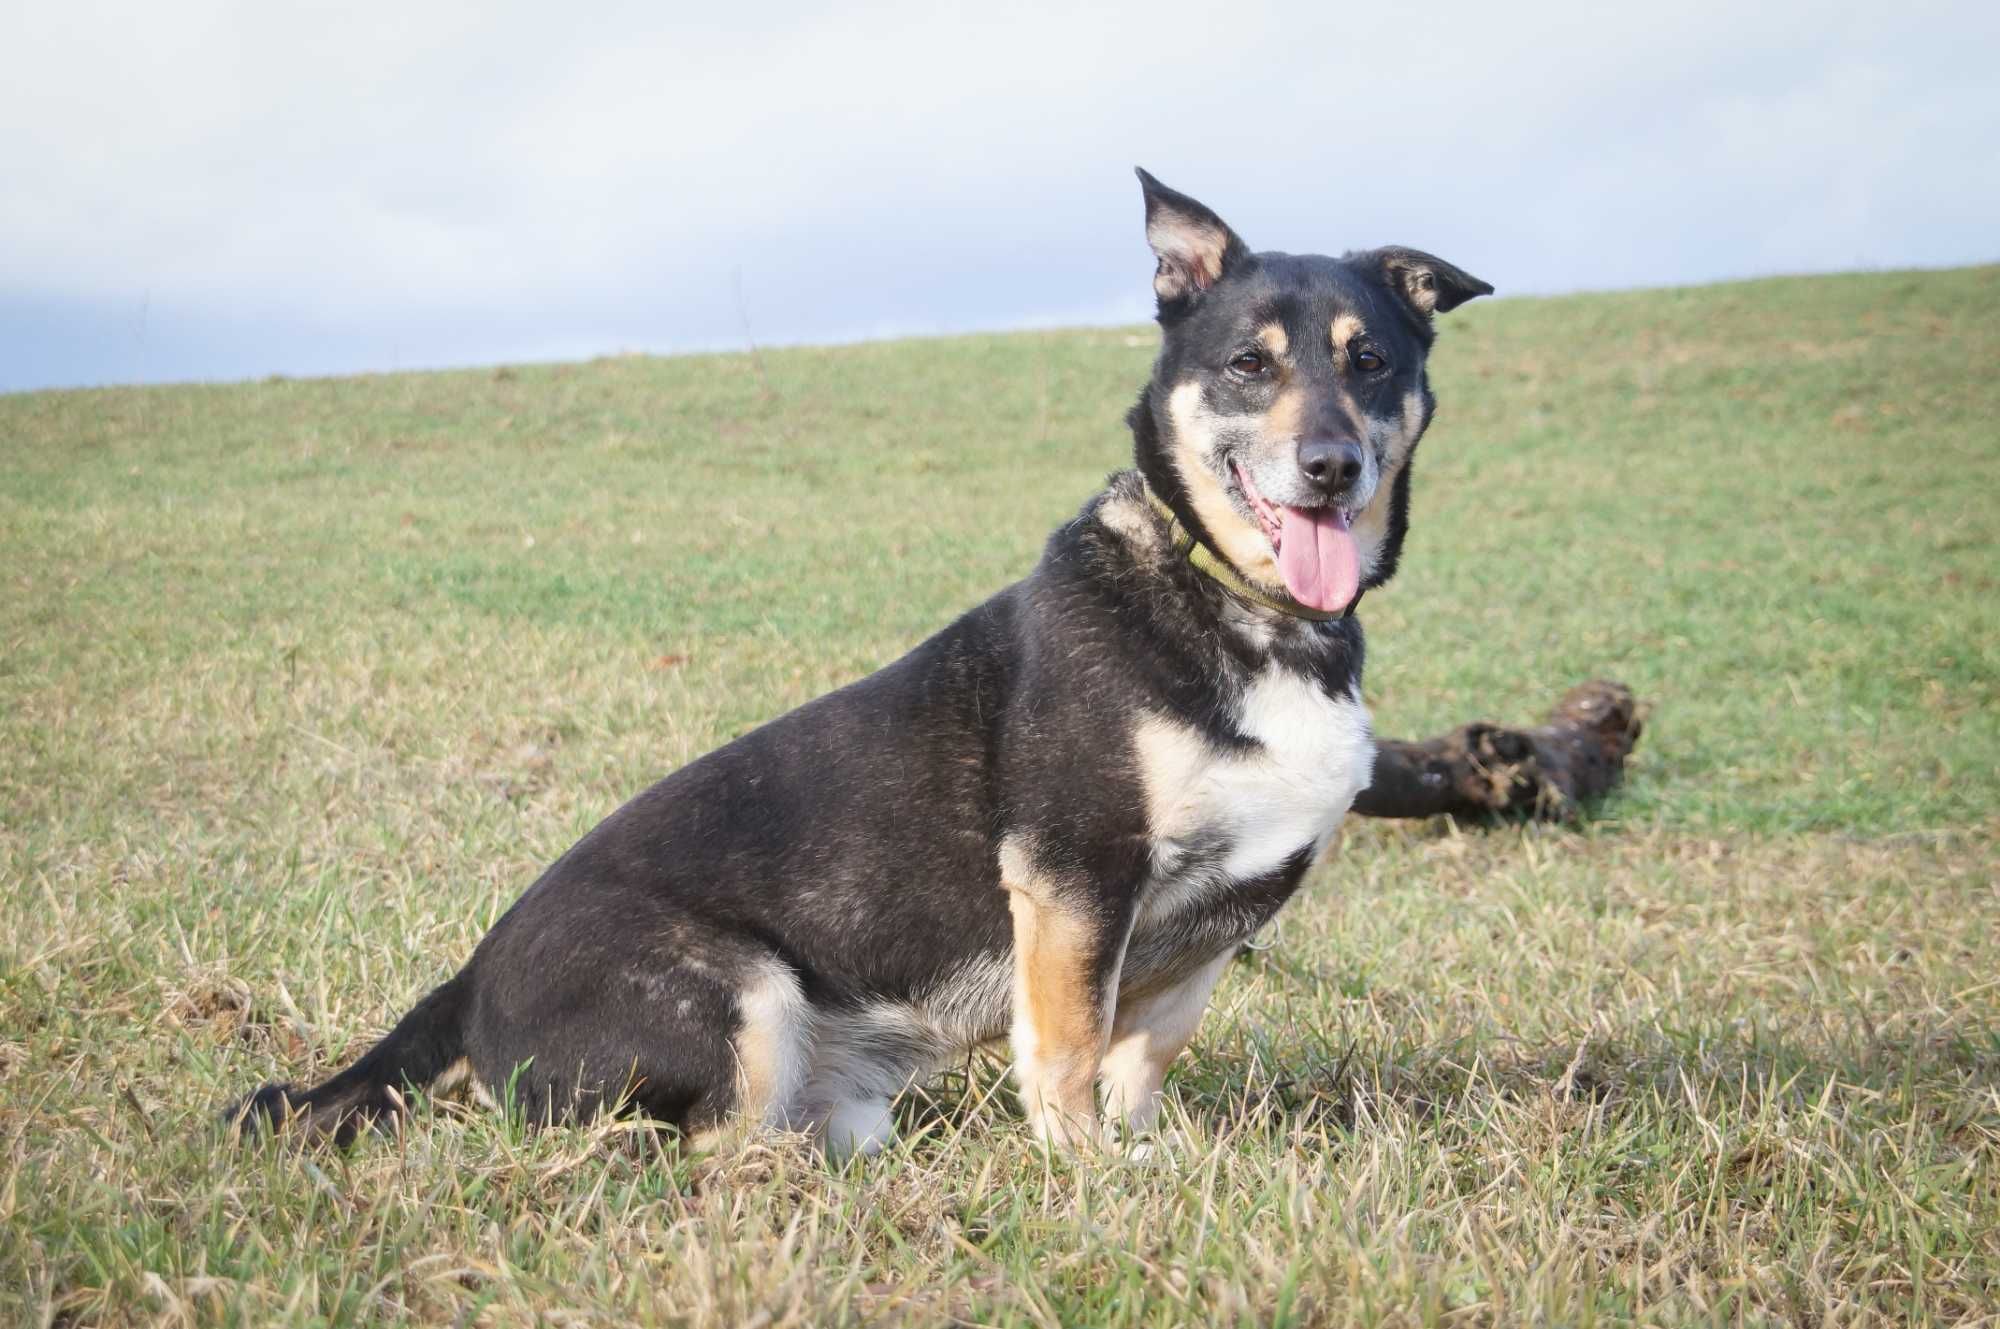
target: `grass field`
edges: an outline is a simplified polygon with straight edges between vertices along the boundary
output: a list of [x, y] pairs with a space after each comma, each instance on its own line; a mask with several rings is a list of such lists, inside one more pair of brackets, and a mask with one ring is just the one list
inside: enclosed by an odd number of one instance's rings
[[353, 1054], [456, 963], [538, 869], [626, 796], [737, 731], [881, 663], [1033, 563], [1043, 536], [1127, 456], [1120, 416], [1150, 361], [1150, 329], [1074, 332], [394, 377], [0, 396], [0, 1322], [36, 1324], [931, 1324], [2000, 1323], [2000, 312], [2000, 267], [1478, 304], [1450, 317], [1433, 363], [1443, 412], [1419, 455], [1413, 534], [1399, 582], [1366, 602], [1378, 729], [1413, 736], [1472, 718], [1529, 719], [1573, 680], [1619, 677], [1653, 708], [1626, 790], [1577, 831], [1351, 824], [1264, 949], [1235, 967], [1171, 1085], [1171, 1148], [1149, 1161], [1048, 1159], [1029, 1143], [996, 1062], [978, 1061], [906, 1103], [903, 1148], [838, 1172], [782, 1139], [700, 1154], [623, 1124], [525, 1133], [504, 1118], [445, 1102], [344, 1156], [225, 1146], [209, 1127], [218, 1107], [265, 1078], [309, 1079]]

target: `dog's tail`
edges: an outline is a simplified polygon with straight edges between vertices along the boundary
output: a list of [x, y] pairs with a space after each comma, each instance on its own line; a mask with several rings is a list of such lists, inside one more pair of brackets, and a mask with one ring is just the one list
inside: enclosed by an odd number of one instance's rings
[[404, 1091], [425, 1088], [445, 1074], [464, 1054], [465, 977], [462, 973], [429, 993], [399, 1021], [391, 1032], [354, 1063], [309, 1091], [290, 1084], [266, 1084], [226, 1111], [225, 1123], [246, 1135], [293, 1125], [344, 1148], [362, 1128], [397, 1117], [405, 1109]]

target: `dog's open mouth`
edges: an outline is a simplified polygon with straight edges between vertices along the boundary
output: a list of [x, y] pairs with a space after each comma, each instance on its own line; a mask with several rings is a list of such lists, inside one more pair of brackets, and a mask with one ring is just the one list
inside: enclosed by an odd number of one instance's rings
[[1291, 597], [1303, 605], [1324, 612], [1339, 612], [1352, 603], [1358, 591], [1360, 571], [1358, 549], [1351, 531], [1352, 513], [1333, 505], [1305, 508], [1276, 504], [1265, 499], [1241, 464], [1232, 462], [1239, 484], [1276, 555], [1279, 572]]

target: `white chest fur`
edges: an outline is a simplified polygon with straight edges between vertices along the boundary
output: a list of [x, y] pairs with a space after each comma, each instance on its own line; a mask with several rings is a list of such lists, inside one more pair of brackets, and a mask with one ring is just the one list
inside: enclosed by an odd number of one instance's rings
[[1259, 675], [1245, 694], [1235, 728], [1255, 744], [1233, 749], [1211, 745], [1195, 729], [1154, 715], [1140, 723], [1135, 742], [1146, 789], [1154, 871], [1140, 918], [1160, 917], [1213, 890], [1274, 871], [1306, 846], [1315, 858], [1323, 852], [1353, 800], [1371, 778], [1375, 750], [1367, 711], [1356, 694], [1330, 695], [1304, 676], [1272, 666]]

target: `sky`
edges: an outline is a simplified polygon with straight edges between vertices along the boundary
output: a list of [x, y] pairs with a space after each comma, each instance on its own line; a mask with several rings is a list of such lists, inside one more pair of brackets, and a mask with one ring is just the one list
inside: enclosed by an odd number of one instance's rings
[[952, 5], [451, 3], [13, 3], [0, 82], [0, 389], [343, 373], [1145, 320], [1151, 292], [1135, 163], [1218, 210], [1254, 248], [1333, 252], [1394, 242], [1433, 251], [1515, 295], [1678, 284], [1771, 274], [1992, 262], [2000, 251], [2000, 4], [1340, 4]]

